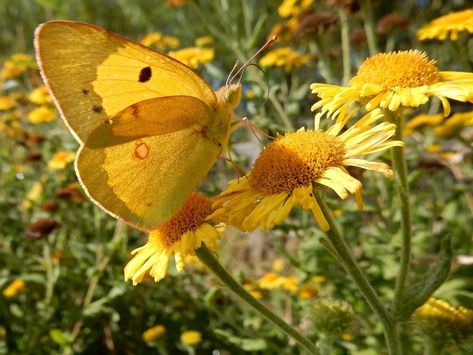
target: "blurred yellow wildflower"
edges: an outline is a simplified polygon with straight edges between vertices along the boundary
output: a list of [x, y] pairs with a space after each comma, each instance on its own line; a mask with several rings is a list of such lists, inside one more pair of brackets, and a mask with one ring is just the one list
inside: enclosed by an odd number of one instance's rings
[[53, 156], [48, 162], [48, 168], [52, 170], [61, 170], [65, 168], [69, 163], [73, 162], [75, 158], [75, 154], [74, 152], [66, 151], [57, 151]]
[[304, 285], [300, 287], [298, 291], [298, 297], [303, 300], [311, 299], [319, 294], [319, 289], [313, 286], [304, 286]]
[[310, 61], [310, 55], [302, 55], [296, 52], [290, 47], [281, 47], [268, 52], [260, 59], [259, 64], [264, 67], [283, 67], [287, 72], [291, 71], [295, 67], [299, 67], [306, 64]]
[[297, 17], [293, 17], [284, 22], [278, 23], [273, 27], [268, 36], [268, 38], [270, 38], [274, 36], [276, 36], [278, 40], [289, 40], [291, 39], [298, 28], [300, 23], [300, 19]]
[[448, 37], [455, 42], [458, 38], [458, 34], [461, 32], [473, 33], [473, 9], [469, 9], [457, 12], [453, 12], [435, 19], [422, 27], [417, 32], [417, 39], [422, 40], [433, 39], [444, 40]]
[[195, 69], [201, 64], [209, 62], [213, 60], [215, 55], [214, 50], [210, 48], [188, 47], [189, 48], [184, 48], [176, 51], [172, 51], [167, 54], [172, 57], [190, 67]]
[[156, 325], [144, 331], [142, 335], [143, 340], [148, 343], [151, 343], [155, 341], [166, 333], [166, 328], [162, 325]]
[[255, 298], [257, 299], [261, 299], [263, 296], [262, 292], [256, 284], [250, 281], [245, 281], [242, 285], [245, 290], [249, 293]]
[[195, 45], [198, 47], [202, 47], [211, 46], [213, 43], [213, 38], [210, 36], [202, 36], [204, 37], [200, 37], [195, 40]]
[[32, 91], [28, 96], [29, 101], [37, 105], [43, 105], [47, 104], [52, 103], [52, 100], [50, 96], [46, 87], [44, 86], [40, 86]]
[[203, 242], [210, 250], [215, 250], [217, 246], [217, 241], [221, 238], [220, 231], [211, 223], [207, 221], [209, 215], [213, 212], [211, 200], [202, 194], [194, 192], [189, 197], [183, 207], [166, 222], [157, 229], [149, 233], [149, 237], [147, 243], [142, 247], [136, 249], [132, 252], [133, 258], [129, 261], [124, 270], [125, 281], [132, 279], [134, 286], [142, 281], [145, 275], [148, 274], [153, 277], [156, 282], [164, 278], [167, 272], [170, 259], [174, 253], [176, 268], [180, 273], [183, 269], [186, 255], [195, 255], [195, 250], [199, 248]]
[[15, 107], [16, 104], [14, 99], [10, 96], [1, 96], [0, 99], [0, 111], [5, 111], [10, 110], [10, 109]]
[[184, 6], [186, 4], [187, 0], [166, 0], [166, 1], [169, 6], [178, 7]]
[[418, 308], [413, 315], [413, 321], [416, 328], [421, 334], [430, 341], [434, 349], [439, 352], [446, 346], [455, 346], [460, 344], [467, 339], [473, 337], [473, 310], [467, 309], [463, 307], [455, 307], [443, 300], [430, 298], [426, 303]]
[[32, 57], [29, 55], [21, 53], [15, 53], [8, 59], [4, 62], [2, 70], [0, 72], [0, 79], [9, 79], [14, 78], [19, 76], [29, 69], [35, 67], [35, 63]]
[[25, 199], [22, 204], [22, 208], [24, 209], [28, 209], [32, 207], [32, 203], [38, 201], [42, 194], [43, 190], [44, 179], [40, 179], [34, 183], [33, 184], [30, 189], [26, 195]]
[[273, 271], [278, 272], [282, 272], [285, 268], [286, 264], [283, 258], [278, 258], [274, 260], [273, 259], [272, 266]]
[[3, 291], [3, 295], [7, 298], [11, 298], [18, 294], [20, 292], [24, 290], [26, 286], [24, 280], [20, 279], [16, 279], [10, 283]]
[[356, 102], [361, 102], [368, 111], [378, 107], [392, 111], [396, 111], [401, 107], [417, 107], [426, 103], [431, 96], [439, 98], [442, 103], [445, 117], [449, 115], [450, 109], [449, 99], [465, 102], [473, 102], [473, 73], [440, 71], [437, 67], [435, 61], [429, 59], [425, 53], [417, 50], [403, 51], [377, 54], [365, 60], [347, 87], [320, 83], [315, 83], [311, 85], [312, 92], [322, 99], [312, 106], [312, 111], [322, 107], [319, 117], [327, 112], [329, 117], [336, 113], [341, 107], [350, 105]]
[[153, 46], [159, 49], [174, 49], [176, 48], [181, 44], [178, 38], [171, 36], [164, 35], [159, 32], [154, 32], [146, 35], [140, 42], [142, 44], [149, 47]]
[[462, 129], [466, 127], [473, 126], [473, 110], [468, 112], [456, 113], [451, 116], [440, 125], [434, 128], [434, 133], [437, 137], [444, 138], [450, 138], [454, 136], [459, 134]]
[[189, 330], [183, 332], [180, 337], [181, 342], [185, 345], [190, 347], [194, 347], [202, 341], [202, 335], [200, 332], [193, 330]]
[[56, 117], [56, 113], [55, 109], [48, 106], [39, 106], [28, 113], [28, 119], [31, 123], [36, 124], [41, 124], [41, 123], [53, 121]]
[[297, 287], [298, 281], [296, 276], [289, 276], [287, 277], [279, 275], [275, 273], [270, 272], [263, 275], [257, 282], [258, 286], [262, 289], [270, 290], [279, 288], [287, 290], [293, 293], [297, 291]]
[[443, 114], [428, 115], [430, 114], [420, 114], [408, 120], [404, 128], [404, 135], [409, 136], [407, 135], [412, 135], [415, 131], [421, 127], [426, 126], [434, 126], [438, 124], [444, 120]]
[[312, 6], [313, 0], [283, 0], [281, 4], [279, 5], [278, 10], [278, 14], [283, 18], [292, 16], [292, 17], [300, 15], [303, 12], [307, 10]]
[[382, 173], [387, 176], [393, 175], [391, 170], [385, 163], [371, 162], [357, 157], [383, 150], [393, 146], [401, 146], [402, 142], [388, 140], [394, 135], [395, 124], [382, 123], [372, 126], [382, 115], [379, 110], [371, 111], [346, 130], [344, 128], [351, 115], [345, 107], [340, 113], [335, 124], [325, 131], [319, 130], [318, 121], [314, 131], [303, 129], [280, 136], [264, 148], [256, 160], [250, 173], [243, 177], [229, 182], [228, 188], [215, 198], [216, 211], [211, 218], [233, 225], [247, 232], [257, 229], [270, 229], [284, 220], [295, 206], [300, 205], [306, 210], [310, 210], [322, 230], [329, 231], [329, 226], [313, 193], [322, 186], [331, 189], [342, 199], [346, 199], [350, 192], [354, 194], [360, 208], [362, 207], [361, 191], [362, 183], [349, 174], [345, 167], [353, 166]]

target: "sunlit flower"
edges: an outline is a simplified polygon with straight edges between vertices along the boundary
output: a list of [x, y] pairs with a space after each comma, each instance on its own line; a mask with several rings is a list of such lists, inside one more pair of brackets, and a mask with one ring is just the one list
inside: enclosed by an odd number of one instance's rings
[[37, 105], [43, 105], [47, 104], [52, 103], [52, 100], [50, 96], [46, 87], [44, 86], [40, 86], [32, 91], [28, 96], [29, 101]]
[[435, 350], [439, 351], [446, 346], [462, 344], [461, 343], [473, 335], [473, 310], [467, 309], [463, 307], [455, 307], [445, 301], [439, 299], [431, 298], [423, 305], [415, 310], [413, 315], [413, 319], [416, 329], [427, 339], [431, 342]]
[[258, 299], [264, 298], [261, 290], [258, 285], [250, 281], [245, 281], [242, 285], [243, 288], [255, 298]]
[[281, 47], [268, 52], [260, 59], [259, 64], [264, 67], [283, 67], [287, 72], [291, 71], [293, 67], [299, 67], [306, 64], [310, 61], [310, 55], [302, 55], [296, 52], [290, 47]]
[[265, 274], [257, 281], [258, 285], [261, 289], [265, 289], [270, 290], [281, 287], [283, 282], [283, 277], [275, 273], [271, 272]]
[[74, 161], [75, 157], [75, 153], [74, 152], [66, 151], [57, 151], [53, 156], [48, 162], [48, 168], [52, 170], [60, 170], [64, 169], [67, 165]]
[[403, 145], [398, 141], [389, 141], [395, 130], [395, 125], [384, 122], [372, 127], [372, 124], [383, 116], [379, 110], [371, 111], [346, 130], [344, 128], [351, 115], [343, 109], [334, 125], [325, 131], [319, 130], [317, 125], [314, 130], [303, 130], [279, 136], [262, 151], [256, 160], [251, 172], [246, 176], [229, 182], [229, 188], [214, 199], [217, 210], [212, 217], [250, 232], [257, 228], [270, 229], [284, 220], [296, 205], [300, 205], [306, 210], [311, 210], [322, 230], [327, 231], [329, 226], [314, 195], [315, 190], [325, 187], [334, 190], [337, 195], [344, 199], [351, 193], [355, 194], [358, 203], [361, 208], [361, 183], [347, 172], [346, 168], [350, 166], [381, 172], [387, 176], [392, 176], [392, 171], [386, 164], [359, 159], [358, 156], [383, 150], [393, 146]]
[[198, 47], [204, 47], [209, 46], [213, 44], [213, 38], [210, 36], [202, 36], [204, 37], [200, 37], [195, 40], [195, 45]]
[[434, 126], [438, 124], [444, 120], [443, 114], [428, 115], [430, 114], [420, 114], [408, 120], [404, 127], [404, 135], [408, 136], [413, 134], [417, 130], [422, 127], [427, 126]]
[[4, 62], [2, 70], [0, 72], [0, 78], [5, 79], [9, 79], [17, 77], [24, 73], [24, 72], [30, 68], [35, 68], [35, 63], [32, 57], [29, 55], [21, 53], [15, 53], [8, 59]]
[[143, 340], [148, 343], [152, 343], [161, 337], [166, 333], [166, 328], [162, 325], [156, 325], [144, 331], [142, 335]]
[[180, 273], [184, 267], [186, 255], [195, 255], [195, 250], [199, 248], [204, 242], [211, 250], [215, 250], [217, 246], [217, 242], [221, 237], [219, 230], [212, 224], [207, 221], [207, 217], [213, 212], [211, 200], [202, 194], [196, 192], [191, 194], [184, 206], [165, 223], [150, 233], [147, 243], [142, 247], [135, 249], [132, 253], [133, 257], [126, 266], [124, 271], [125, 281], [132, 279], [134, 286], [142, 281], [145, 275], [148, 274], [153, 277], [156, 282], [164, 278], [167, 272], [170, 258], [174, 254], [177, 269]]
[[458, 33], [463, 32], [473, 33], [473, 9], [469, 9], [457, 12], [453, 12], [435, 19], [417, 31], [417, 38], [420, 40], [433, 39], [444, 40], [449, 36], [452, 41], [458, 40]]
[[392, 111], [398, 110], [401, 106], [408, 107], [417, 107], [427, 102], [431, 96], [439, 98], [442, 102], [445, 117], [450, 113], [450, 105], [448, 99], [473, 102], [473, 73], [439, 71], [434, 60], [429, 60], [425, 53], [415, 50], [377, 54], [365, 60], [347, 87], [318, 83], [311, 84], [312, 93], [316, 94], [322, 99], [312, 106], [312, 111], [322, 107], [321, 115], [327, 112], [329, 117], [335, 114], [342, 106], [346, 106], [358, 101], [362, 103], [368, 111], [378, 107]]
[[39, 106], [28, 113], [28, 119], [31, 123], [36, 124], [41, 124], [41, 123], [53, 121], [56, 117], [56, 113], [55, 109], [48, 106]]
[[189, 330], [183, 332], [180, 337], [181, 342], [187, 346], [192, 347], [196, 346], [198, 344], [202, 341], [202, 335], [200, 332], [193, 330]]
[[312, 6], [313, 0], [283, 0], [281, 4], [279, 5], [278, 10], [278, 14], [283, 18], [292, 16], [292, 17], [300, 15], [303, 12], [307, 10]]
[[442, 138], [450, 138], [459, 134], [461, 130], [467, 127], [473, 126], [473, 110], [468, 112], [463, 112], [454, 114], [447, 119], [441, 124], [434, 128], [434, 133], [437, 137]]
[[276, 272], [281, 272], [285, 269], [286, 265], [285, 260], [281, 258], [276, 258], [278, 259], [273, 260], [272, 265], [272, 269]]
[[1, 96], [0, 99], [0, 111], [6, 111], [11, 109], [15, 107], [15, 100], [10, 96]]
[[298, 27], [301, 20], [297, 17], [292, 17], [287, 20], [287, 21], [279, 23], [278, 23], [273, 27], [268, 36], [268, 39], [273, 37], [276, 36], [278, 40], [287, 40], [291, 39]]
[[3, 296], [7, 298], [11, 298], [13, 297], [25, 289], [26, 285], [24, 280], [20, 279], [16, 279], [10, 283], [3, 291]]
[[23, 209], [28, 209], [32, 207], [33, 203], [39, 200], [42, 194], [43, 190], [43, 180], [45, 179], [41, 179], [33, 183], [33, 184], [26, 195], [25, 199], [22, 204]]
[[164, 35], [159, 32], [154, 32], [146, 35], [140, 42], [142, 44], [146, 46], [153, 46], [159, 49], [173, 49], [177, 48], [180, 44], [179, 39], [175, 37]]
[[172, 51], [167, 54], [172, 57], [176, 59], [190, 67], [196, 69], [200, 65], [212, 61], [214, 58], [215, 52], [214, 54], [214, 49], [209, 48], [191, 47], [187, 47], [189, 48], [184, 48], [176, 51]]
[[303, 285], [299, 288], [298, 293], [298, 297], [302, 300], [307, 300], [317, 296], [319, 293], [319, 289], [313, 286], [307, 285]]
[[177, 7], [181, 7], [185, 5], [187, 1], [188, 0], [166, 0], [166, 3], [170, 6]]

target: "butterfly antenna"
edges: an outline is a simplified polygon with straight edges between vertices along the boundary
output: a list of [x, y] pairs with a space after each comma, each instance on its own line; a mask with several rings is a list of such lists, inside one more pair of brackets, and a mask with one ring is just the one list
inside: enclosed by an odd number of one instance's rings
[[275, 138], [270, 135], [261, 129], [249, 120], [248, 120], [247, 116], [242, 118], [237, 118], [239, 119], [239, 123], [246, 127], [246, 128], [250, 130], [250, 131], [258, 141], [261, 145], [263, 142], [259, 136], [258, 134], [260, 134], [265, 137], [271, 140]]
[[232, 69], [227, 78], [225, 86], [228, 87], [231, 81], [230, 80], [232, 76], [232, 75], [235, 71], [238, 66], [239, 62], [237, 61], [236, 61]]
[[277, 36], [274, 35], [266, 41], [267, 42], [247, 60], [241, 67], [241, 68], [232, 75], [227, 82], [230, 83], [243, 71], [247, 68], [250, 63], [262, 52], [276, 41], [277, 37]]
[[245, 176], [245, 172], [244, 171], [240, 166], [240, 165], [235, 162], [231, 156], [230, 151], [228, 151], [229, 158], [224, 157], [220, 156], [219, 155], [218, 160], [226, 161], [232, 164], [232, 166], [236, 172], [236, 173], [238, 176], [238, 178]]

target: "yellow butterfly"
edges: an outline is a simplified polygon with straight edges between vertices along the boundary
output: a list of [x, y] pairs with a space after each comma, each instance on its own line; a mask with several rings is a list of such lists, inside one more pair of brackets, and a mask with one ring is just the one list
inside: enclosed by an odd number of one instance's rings
[[81, 146], [75, 164], [77, 176], [90, 199], [111, 215], [143, 230], [153, 230], [172, 216], [183, 204], [188, 196], [213, 165], [219, 154], [227, 148], [232, 113], [242, 97], [240, 84], [227, 85], [216, 92], [190, 68], [168, 56], [90, 24], [68, 21], [51, 21], [41, 25], [36, 29], [35, 38], [36, 55], [42, 76], [67, 126]]

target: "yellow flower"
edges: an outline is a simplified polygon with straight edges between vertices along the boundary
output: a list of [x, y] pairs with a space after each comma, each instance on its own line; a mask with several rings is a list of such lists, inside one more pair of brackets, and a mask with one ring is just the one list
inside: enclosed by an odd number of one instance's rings
[[29, 55], [21, 53], [15, 53], [10, 58], [5, 61], [2, 69], [0, 72], [0, 78], [5, 79], [9, 79], [14, 78], [19, 76], [29, 69], [35, 67], [35, 63], [32, 57]]
[[308, 63], [310, 59], [310, 55], [302, 55], [296, 52], [289, 47], [281, 47], [268, 52], [260, 59], [259, 64], [264, 67], [283, 67], [287, 72], [291, 71], [293, 67], [299, 67]]
[[314, 192], [322, 186], [330, 188], [343, 199], [347, 198], [349, 193], [354, 193], [361, 209], [361, 183], [347, 172], [346, 167], [351, 166], [381, 172], [387, 176], [393, 175], [391, 169], [384, 163], [370, 162], [356, 157], [383, 150], [389, 147], [403, 145], [398, 141], [389, 141], [395, 130], [395, 124], [381, 123], [375, 126], [370, 125], [382, 117], [379, 110], [371, 111], [349, 128], [340, 133], [351, 116], [344, 107], [335, 124], [326, 131], [319, 130], [317, 122], [314, 130], [301, 130], [278, 137], [264, 149], [256, 160], [251, 172], [247, 176], [229, 182], [228, 189], [215, 198], [214, 206], [217, 210], [212, 217], [220, 221], [234, 225], [246, 231], [251, 231], [257, 228], [270, 229], [284, 220], [295, 205], [300, 205], [306, 210], [311, 210], [322, 230], [327, 231], [329, 226], [314, 196]]
[[174, 49], [176, 48], [181, 44], [178, 38], [171, 36], [164, 35], [159, 32], [154, 32], [146, 35], [140, 42], [142, 44], [146, 46], [153, 46], [159, 49], [168, 49], [166, 48]]
[[204, 47], [209, 46], [213, 44], [213, 38], [210, 36], [202, 36], [204, 37], [200, 37], [195, 40], [195, 45], [198, 47]]
[[462, 129], [466, 127], [473, 126], [473, 110], [468, 112], [456, 113], [451, 116], [440, 125], [434, 128], [434, 133], [437, 137], [444, 138], [449, 138], [454, 136], [458, 134]]
[[309, 9], [313, 2], [313, 0], [283, 0], [281, 4], [279, 5], [278, 10], [279, 15], [284, 18], [287, 17], [300, 15], [303, 12]]
[[404, 128], [404, 135], [408, 136], [413, 134], [416, 129], [423, 126], [434, 126], [438, 124], [444, 120], [444, 118], [442, 114], [431, 115], [427, 114], [421, 114], [409, 119]]
[[3, 291], [3, 293], [4, 297], [9, 298], [13, 297], [25, 289], [26, 285], [23, 279], [16, 279], [8, 285]]
[[1, 96], [0, 99], [0, 111], [5, 111], [10, 110], [10, 109], [15, 107], [15, 100], [10, 96]]
[[257, 285], [250, 281], [245, 281], [242, 285], [245, 290], [249, 293], [255, 298], [257, 299], [261, 299], [263, 296], [262, 292], [261, 291]]
[[291, 39], [294, 34], [299, 26], [301, 20], [297, 17], [293, 17], [288, 20], [284, 22], [281, 23], [277, 23], [272, 29], [268, 37], [269, 38], [276, 36], [278, 40], [287, 40]]
[[273, 260], [272, 265], [272, 269], [276, 272], [282, 272], [285, 268], [286, 267], [284, 259], [280, 258]]
[[444, 40], [449, 36], [452, 41], [458, 40], [458, 32], [464, 32], [473, 33], [473, 9], [469, 9], [457, 12], [453, 12], [435, 19], [417, 31], [417, 38], [420, 40], [433, 39]]
[[304, 286], [304, 285], [300, 287], [298, 291], [298, 297], [303, 300], [311, 299], [319, 294], [319, 289], [313, 286]]
[[262, 289], [270, 290], [280, 288], [287, 290], [293, 293], [297, 291], [297, 286], [298, 282], [296, 276], [290, 276], [286, 277], [279, 275], [275, 273], [269, 272], [262, 276], [258, 281], [258, 286]]
[[48, 161], [48, 168], [52, 170], [61, 170], [65, 168], [68, 164], [74, 161], [75, 157], [75, 153], [67, 151], [58, 151], [53, 155], [52, 159]]
[[185, 5], [187, 1], [188, 0], [166, 0], [166, 1], [169, 6], [176, 7], [181, 7]]
[[428, 59], [425, 53], [415, 50], [377, 54], [365, 60], [355, 76], [351, 80], [348, 87], [327, 84], [315, 83], [311, 85], [312, 93], [316, 94], [322, 99], [312, 106], [312, 111], [322, 107], [322, 111], [319, 116], [327, 112], [329, 117], [337, 112], [340, 107], [350, 105], [358, 100], [369, 110], [379, 107], [395, 111], [402, 107], [417, 107], [426, 103], [431, 96], [438, 97], [442, 102], [445, 117], [450, 113], [450, 105], [448, 99], [473, 102], [473, 73], [439, 71], [434, 61]]
[[166, 328], [162, 325], [157, 325], [150, 328], [143, 332], [142, 337], [145, 342], [150, 343], [154, 342], [154, 341], [163, 336], [166, 332]]
[[447, 302], [439, 299], [431, 298], [423, 305], [416, 310], [413, 315], [413, 320], [417, 329], [423, 336], [432, 341], [436, 349], [439, 350], [447, 344], [457, 345], [473, 335], [473, 310], [467, 309], [463, 307], [454, 307]]
[[134, 286], [142, 281], [147, 272], [156, 282], [164, 278], [167, 272], [170, 258], [174, 253], [177, 271], [181, 272], [184, 267], [186, 255], [195, 255], [195, 250], [199, 248], [203, 242], [212, 250], [216, 250], [217, 242], [221, 237], [219, 231], [214, 225], [207, 221], [208, 216], [213, 212], [211, 200], [202, 194], [196, 192], [191, 194], [184, 206], [165, 223], [155, 230], [150, 233], [147, 243], [142, 247], [136, 249], [132, 252], [133, 258], [129, 261], [124, 270], [125, 281], [132, 279]]
[[28, 113], [28, 119], [31, 123], [36, 124], [40, 124], [40, 123], [53, 121], [56, 117], [56, 113], [55, 109], [52, 108], [47, 106], [39, 106]]
[[202, 336], [200, 332], [193, 330], [188, 330], [190, 331], [185, 331], [181, 334], [180, 338], [181, 342], [187, 346], [193, 347], [200, 343], [202, 340]]
[[28, 209], [32, 207], [32, 203], [38, 201], [41, 196], [43, 191], [43, 187], [44, 179], [40, 179], [34, 183], [26, 195], [26, 197], [22, 204], [23, 209]]
[[189, 48], [184, 48], [176, 51], [172, 51], [167, 54], [172, 57], [192, 68], [195, 69], [201, 64], [209, 62], [213, 60], [215, 55], [214, 50], [210, 48], [188, 47]]
[[35, 89], [30, 93], [28, 97], [29, 101], [35, 104], [39, 105], [43, 105], [47, 104], [52, 103], [52, 99], [49, 95], [47, 88], [44, 86], [42, 86]]

